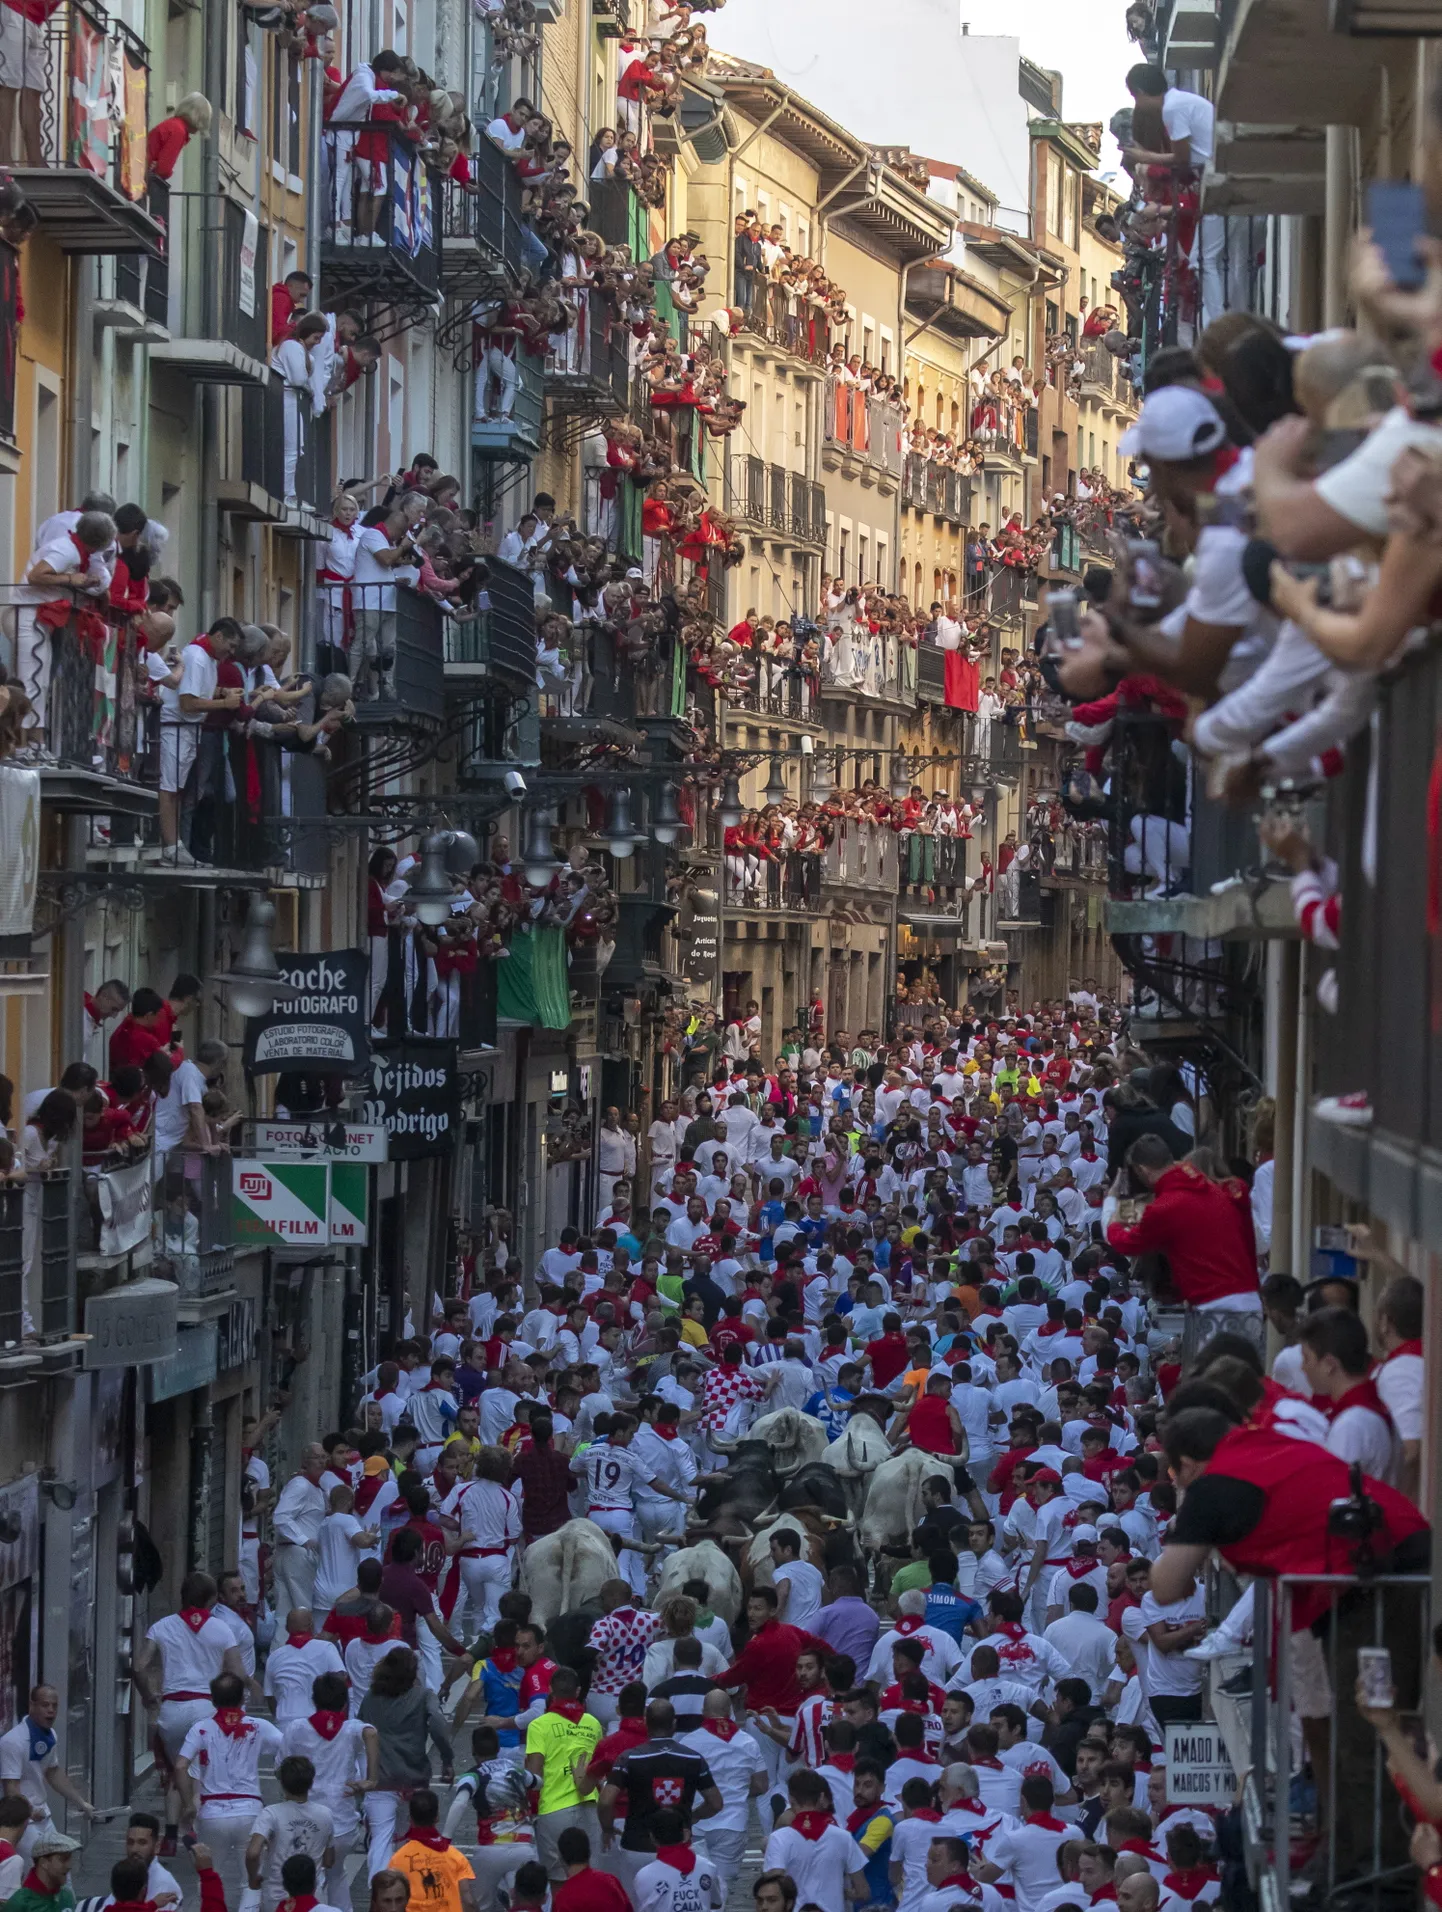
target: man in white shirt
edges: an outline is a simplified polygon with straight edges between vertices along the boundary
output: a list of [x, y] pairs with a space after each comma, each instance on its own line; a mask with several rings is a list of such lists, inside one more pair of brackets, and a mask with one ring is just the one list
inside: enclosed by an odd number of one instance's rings
[[225, 1043], [208, 1039], [199, 1045], [194, 1062], [187, 1058], [173, 1070], [166, 1095], [156, 1101], [153, 1117], [154, 1154], [157, 1179], [164, 1170], [166, 1152], [178, 1148], [213, 1153], [209, 1128], [202, 1104], [209, 1076], [224, 1069], [229, 1053]]
[[356, 700], [371, 700], [393, 696], [389, 674], [394, 664], [395, 641], [396, 571], [415, 562], [412, 548], [404, 532], [399, 543], [393, 543], [386, 514], [378, 508], [367, 514], [357, 535], [352, 588], [354, 634], [347, 660]]
[[1421, 1282], [1411, 1275], [1400, 1275], [1390, 1281], [1377, 1302], [1376, 1337], [1384, 1355], [1373, 1376], [1378, 1395], [1391, 1416], [1399, 1448], [1398, 1486], [1415, 1501], [1417, 1494], [1423, 1422], [1425, 1368], [1422, 1352], [1423, 1290]]
[[1042, 1637], [1069, 1663], [1075, 1675], [1087, 1682], [1094, 1702], [1098, 1704], [1115, 1667], [1115, 1634], [1098, 1616], [1100, 1604], [1095, 1587], [1080, 1581], [1069, 1590], [1067, 1612], [1045, 1627]]
[[[1130, 170], [1140, 166], [1168, 166], [1180, 181], [1199, 181], [1213, 159], [1215, 140], [1215, 108], [1204, 96], [1169, 86], [1164, 72], [1159, 67], [1143, 64], [1130, 69], [1126, 82], [1134, 101], [1160, 106], [1167, 142], [1166, 151], [1152, 152], [1131, 146], [1124, 155]], [[1201, 323], [1205, 324], [1227, 309], [1221, 268], [1225, 246], [1225, 222], [1217, 215], [1207, 215], [1199, 222], [1201, 249]]]
[[43, 1683], [32, 1688], [26, 1714], [0, 1738], [0, 1779], [6, 1797], [21, 1795], [31, 1806], [32, 1818], [17, 1842], [20, 1853], [28, 1858], [36, 1839], [42, 1834], [57, 1831], [50, 1813], [49, 1795], [52, 1790], [75, 1806], [88, 1820], [94, 1809], [77, 1789], [59, 1758], [54, 1724], [58, 1711], [58, 1692]]
[[1145, 1679], [1148, 1700], [1154, 1716], [1163, 1729], [1169, 1721], [1195, 1722], [1202, 1718], [1201, 1688], [1205, 1677], [1205, 1665], [1187, 1657], [1187, 1649], [1195, 1645], [1206, 1632], [1205, 1603], [1200, 1581], [1183, 1600], [1162, 1604], [1150, 1590], [1144, 1595], [1139, 1612], [1148, 1645]]
[[724, 1802], [721, 1811], [707, 1817], [703, 1824], [706, 1849], [728, 1894], [740, 1871], [746, 1847], [750, 1800], [765, 1793], [767, 1782], [766, 1756], [753, 1733], [736, 1725], [732, 1717], [732, 1701], [728, 1693], [716, 1689], [703, 1700], [701, 1725], [693, 1731], [677, 1734], [678, 1744], [703, 1756]]
[[[819, 1837], [808, 1838], [793, 1825], [772, 1832], [764, 1844], [763, 1870], [779, 1869], [789, 1874], [796, 1888], [796, 1904], [838, 1908], [847, 1904], [849, 1883], [866, 1868], [865, 1854], [850, 1834], [834, 1823], [825, 1826]], [[791, 1774], [787, 1787], [790, 1803], [797, 1812], [825, 1811], [825, 1784], [813, 1773], [802, 1769]]]
[[1312, 1394], [1326, 1401], [1329, 1424], [1326, 1444], [1330, 1452], [1349, 1463], [1360, 1463], [1365, 1474], [1395, 1486], [1399, 1460], [1398, 1443], [1390, 1414], [1371, 1376], [1372, 1363], [1366, 1329], [1357, 1313], [1343, 1306], [1321, 1309], [1302, 1324], [1301, 1357], [1304, 1376]]
[[344, 1673], [344, 1663], [335, 1645], [314, 1635], [311, 1613], [297, 1608], [286, 1615], [286, 1637], [271, 1647], [266, 1664], [262, 1691], [271, 1699], [276, 1722], [284, 1728], [293, 1720], [306, 1718], [313, 1710], [312, 1689], [315, 1679], [326, 1673]]
[[272, 1515], [275, 1544], [273, 1576], [275, 1606], [280, 1612], [292, 1609], [310, 1611], [319, 1559], [319, 1536], [322, 1523], [328, 1511], [327, 1499], [319, 1483], [326, 1466], [325, 1450], [317, 1443], [303, 1449], [300, 1468], [282, 1490]]
[[240, 625], [234, 618], [217, 618], [206, 634], [185, 647], [181, 654], [179, 682], [173, 687], [166, 685], [160, 691], [160, 779], [159, 812], [160, 842], [146, 854], [179, 865], [193, 865], [195, 858], [181, 840], [181, 822], [187, 794], [192, 805], [196, 794], [192, 785], [204, 717], [211, 711], [232, 711], [239, 706], [243, 693], [239, 687], [217, 689], [217, 664], [228, 658], [241, 637]]

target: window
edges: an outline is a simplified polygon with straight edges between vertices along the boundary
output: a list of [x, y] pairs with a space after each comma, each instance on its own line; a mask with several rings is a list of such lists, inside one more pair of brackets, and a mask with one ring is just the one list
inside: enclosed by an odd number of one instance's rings
[[863, 316], [861, 353], [864, 364], [875, 366], [875, 328], [871, 319]]
[[770, 225], [769, 210], [769, 196], [758, 191], [755, 208], [760, 222], [765, 226]]
[[843, 582], [849, 581], [850, 573], [851, 527], [843, 521], [838, 530], [836, 577]]
[[809, 223], [805, 217], [798, 215], [797, 222], [797, 237], [796, 246], [798, 251], [804, 256], [808, 256], [810, 248], [810, 234]]
[[880, 331], [880, 370], [888, 375], [893, 368], [894, 348], [894, 336], [889, 328], [882, 327]]
[[270, 143], [272, 158], [294, 179], [301, 174], [300, 78], [300, 57], [297, 49], [282, 47], [274, 35], [266, 35], [267, 41], [272, 51]]
[[791, 240], [791, 208], [782, 200], [778, 205], [778, 221], [782, 229], [782, 238], [785, 243], [790, 244]]
[[41, 381], [37, 366], [34, 454], [31, 463], [32, 497], [32, 531], [60, 508], [61, 438], [61, 407], [59, 390], [53, 385]]
[[1063, 174], [1064, 170], [1060, 155], [1049, 146], [1046, 153], [1046, 192], [1045, 225], [1049, 233], [1060, 236], [1062, 215], [1061, 207]]
[[736, 175], [733, 184], [734, 199], [733, 204], [733, 216], [739, 217], [750, 209], [748, 198], [748, 183], [742, 176]]

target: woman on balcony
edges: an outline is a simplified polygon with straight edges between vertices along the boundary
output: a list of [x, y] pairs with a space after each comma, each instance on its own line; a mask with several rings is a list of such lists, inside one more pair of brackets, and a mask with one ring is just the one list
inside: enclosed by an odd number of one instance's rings
[[295, 322], [290, 336], [276, 345], [269, 360], [271, 369], [280, 374], [283, 387], [284, 453], [284, 502], [295, 506], [299, 501], [296, 486], [297, 465], [305, 445], [308, 418], [317, 411], [312, 379], [311, 351], [328, 333], [327, 321], [320, 313], [309, 313]]

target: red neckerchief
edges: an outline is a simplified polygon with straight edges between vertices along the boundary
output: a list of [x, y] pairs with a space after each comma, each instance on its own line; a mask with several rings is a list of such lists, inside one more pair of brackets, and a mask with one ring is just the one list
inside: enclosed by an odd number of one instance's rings
[[314, 1633], [288, 1632], [286, 1636], [286, 1644], [294, 1648], [302, 1648], [311, 1642], [314, 1637]]
[[210, 1609], [194, 1607], [182, 1607], [179, 1611], [179, 1616], [193, 1633], [198, 1633], [211, 1616]]
[[665, 1441], [674, 1441], [678, 1437], [679, 1429], [678, 1425], [669, 1423], [665, 1424], [654, 1423], [651, 1430]]
[[[942, 1881], [938, 1890], [957, 1889], [963, 1890], [972, 1896], [976, 1895], [977, 1887], [976, 1882], [965, 1872], [953, 1875]], [[920, 1818], [933, 1817], [939, 1818], [941, 1815], [929, 1815], [925, 1813], [913, 1813], [912, 1817]]]
[[51, 1887], [44, 1884], [36, 1871], [32, 1868], [23, 1881], [23, 1889], [48, 1898], [57, 1897], [62, 1887]]
[[301, 1894], [283, 1899], [281, 1903], [280, 1912], [313, 1912], [319, 1901], [314, 1895]]
[[724, 1742], [729, 1742], [739, 1730], [739, 1724], [731, 1718], [703, 1718], [702, 1725], [703, 1729]]
[[1238, 447], [1223, 444], [1215, 454], [1213, 464], [1213, 483], [1233, 468], [1238, 461], [1240, 454]]
[[449, 1850], [452, 1843], [434, 1826], [418, 1826], [413, 1823], [407, 1829], [406, 1838], [401, 1843], [418, 1843], [430, 1850], [441, 1852]]
[[1094, 1558], [1090, 1558], [1073, 1556], [1062, 1563], [1062, 1569], [1074, 1580], [1078, 1580], [1095, 1571], [1100, 1563]]
[[1155, 1862], [1166, 1863], [1165, 1856], [1147, 1841], [1135, 1837], [1124, 1841], [1117, 1849], [1117, 1853], [1136, 1853], [1143, 1857], [1150, 1863]]
[[994, 1756], [981, 1756], [973, 1753], [969, 1762], [975, 1767], [991, 1770], [1004, 1770], [1004, 1764], [1000, 1759]]
[[926, 1623], [922, 1617], [914, 1615], [908, 1615], [897, 1621], [894, 1631], [899, 1636], [906, 1637], [918, 1631]]
[[930, 1823], [938, 1823], [942, 1816], [939, 1810], [932, 1808], [918, 1808], [908, 1812], [907, 1817]]
[[1026, 1815], [1025, 1824], [1038, 1826], [1046, 1830], [1066, 1833], [1070, 1831], [1069, 1826], [1045, 1811]]
[[88, 571], [91, 561], [95, 555], [94, 551], [82, 544], [73, 531], [67, 533], [67, 534], [81, 561], [79, 568], [83, 571]]
[[809, 1809], [795, 1813], [792, 1823], [793, 1827], [805, 1840], [813, 1842], [819, 1841], [826, 1829], [835, 1823], [834, 1816], [831, 1812], [815, 1809]]
[[655, 1854], [656, 1859], [678, 1871], [684, 1876], [689, 1876], [697, 1864], [697, 1857], [691, 1846], [684, 1844], [657, 1846]]
[[1182, 1869], [1168, 1874], [1162, 1882], [1163, 1888], [1188, 1901], [1196, 1899], [1205, 1885], [1218, 1879], [1217, 1867], [1204, 1863], [1192, 1868]]
[[549, 1697], [547, 1701], [546, 1712], [558, 1714], [573, 1722], [578, 1722], [584, 1715], [584, 1706], [580, 1700]]
[[320, 1737], [328, 1742], [334, 1740], [349, 1717], [348, 1712], [322, 1709], [309, 1716], [309, 1722]]
[[1403, 1341], [1383, 1356], [1379, 1366], [1384, 1366], [1388, 1363], [1404, 1355], [1413, 1355], [1421, 1357], [1423, 1353], [1423, 1342], [1419, 1339]]
[[837, 1771], [844, 1774], [851, 1773], [854, 1769], [857, 1754], [839, 1754], [833, 1753], [827, 1763]]
[[1020, 1623], [1012, 1622], [1000, 1622], [992, 1629], [1013, 1642], [1020, 1642], [1026, 1638], [1026, 1630]]
[[1367, 1409], [1381, 1417], [1390, 1429], [1392, 1425], [1392, 1417], [1373, 1380], [1369, 1377], [1354, 1384], [1340, 1397], [1328, 1403], [1324, 1410], [1330, 1419], [1334, 1419], [1346, 1409], [1355, 1407]]
[[1046, 1337], [1065, 1332], [1065, 1323], [1048, 1321], [1037, 1328], [1035, 1332], [1038, 1337]]
[[207, 635], [202, 635], [193, 640], [195, 646], [202, 649], [209, 657], [215, 658], [215, 653]]
[[214, 1715], [215, 1723], [226, 1736], [236, 1739], [244, 1738], [251, 1730], [242, 1707], [218, 1707]]
[[1096, 1892], [1092, 1897], [1091, 1903], [1095, 1904], [1099, 1901], [1117, 1903], [1117, 1892], [1114, 1884], [1107, 1884]]

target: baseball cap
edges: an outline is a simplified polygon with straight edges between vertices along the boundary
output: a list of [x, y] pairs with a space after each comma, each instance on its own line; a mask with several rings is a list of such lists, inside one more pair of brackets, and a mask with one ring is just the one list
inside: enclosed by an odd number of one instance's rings
[[1078, 1523], [1072, 1531], [1071, 1537], [1074, 1544], [1078, 1542], [1096, 1542], [1098, 1538], [1098, 1529], [1090, 1523]]
[[1173, 385], [1160, 388], [1147, 397], [1137, 421], [1122, 435], [1117, 448], [1124, 455], [1152, 458], [1165, 462], [1184, 462], [1217, 450], [1226, 440], [1226, 426], [1209, 397], [1189, 386]]

